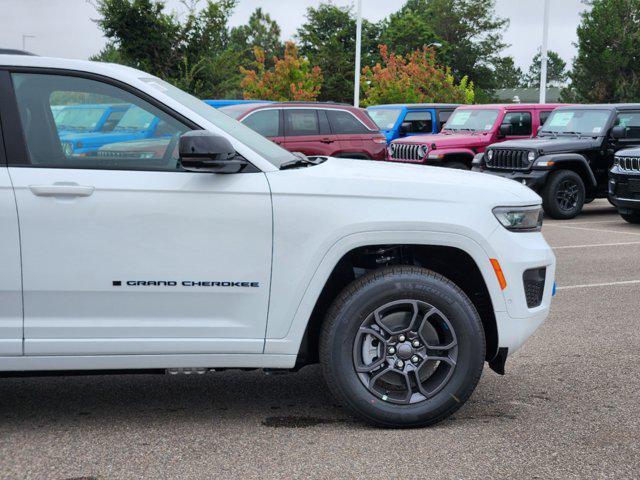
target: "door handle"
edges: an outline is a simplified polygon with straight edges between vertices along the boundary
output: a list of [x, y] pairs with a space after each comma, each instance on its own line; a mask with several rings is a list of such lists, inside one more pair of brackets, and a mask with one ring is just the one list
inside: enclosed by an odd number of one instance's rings
[[64, 184], [45, 185], [32, 185], [28, 187], [34, 195], [44, 197], [89, 197], [94, 191], [95, 187], [91, 186], [83, 186], [75, 184]]
[[323, 143], [330, 144], [328, 143], [333, 143], [334, 140], [330, 139], [332, 138], [324, 137], [326, 138], [322, 138], [321, 141]]

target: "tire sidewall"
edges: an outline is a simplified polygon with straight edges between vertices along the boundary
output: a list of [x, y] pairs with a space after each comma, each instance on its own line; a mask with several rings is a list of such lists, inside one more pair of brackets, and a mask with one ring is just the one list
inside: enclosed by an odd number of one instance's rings
[[[550, 178], [545, 188], [543, 196], [543, 206], [546, 213], [553, 218], [558, 219], [571, 219], [578, 215], [582, 210], [586, 197], [585, 186], [581, 177], [575, 172], [571, 170], [559, 170], [552, 173]], [[561, 183], [566, 180], [572, 180], [579, 187], [579, 196], [576, 206], [573, 210], [569, 211], [564, 210], [559, 207], [556, 197], [557, 191]]]
[[[414, 426], [432, 423], [452, 413], [466, 400], [477, 384], [484, 363], [485, 347], [484, 332], [475, 309], [466, 297], [450, 283], [432, 277], [413, 275], [395, 275], [382, 281], [368, 284], [349, 298], [337, 313], [328, 346], [329, 367], [335, 376], [343, 400], [367, 419], [381, 425], [395, 426], [399, 425]], [[447, 383], [434, 397], [412, 405], [401, 405], [383, 401], [365, 387], [355, 371], [353, 363], [353, 349], [356, 332], [368, 315], [377, 308], [389, 302], [404, 299], [420, 300], [436, 307], [448, 318], [456, 334], [458, 345], [458, 356], [456, 368]]]

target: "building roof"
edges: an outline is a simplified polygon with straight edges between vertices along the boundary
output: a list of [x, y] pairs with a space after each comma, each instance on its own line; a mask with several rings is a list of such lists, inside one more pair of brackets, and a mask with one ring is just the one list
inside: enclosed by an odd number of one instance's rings
[[[495, 95], [498, 100], [503, 102], [518, 103], [537, 103], [539, 100], [540, 88], [508, 88], [506, 89], [499, 89], [495, 91]], [[561, 93], [561, 88], [557, 87], [548, 87], [546, 91], [546, 101], [550, 103], [556, 103], [559, 101]]]

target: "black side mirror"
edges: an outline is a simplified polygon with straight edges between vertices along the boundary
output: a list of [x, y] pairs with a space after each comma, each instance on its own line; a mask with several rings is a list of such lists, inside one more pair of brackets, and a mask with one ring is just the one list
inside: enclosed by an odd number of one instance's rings
[[617, 140], [625, 138], [627, 135], [627, 128], [623, 126], [613, 126], [611, 130], [611, 136], [612, 138]]
[[502, 136], [507, 136], [512, 134], [512, 124], [508, 123], [504, 123], [500, 125], [499, 130], [499, 134]]
[[227, 138], [217, 135], [205, 130], [186, 131], [180, 138], [179, 143], [179, 156], [182, 167], [187, 171], [200, 172], [223, 173], [238, 173], [249, 163], [244, 159], [238, 157], [232, 145]]
[[399, 131], [400, 135], [405, 135], [409, 133], [410, 131], [411, 126], [411, 122], [403, 122], [400, 126]]

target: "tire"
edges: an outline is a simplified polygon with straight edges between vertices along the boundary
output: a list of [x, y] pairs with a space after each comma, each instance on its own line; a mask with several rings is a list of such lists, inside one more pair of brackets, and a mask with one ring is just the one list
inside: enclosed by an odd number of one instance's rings
[[570, 170], [559, 170], [550, 174], [549, 178], [542, 192], [543, 206], [545, 213], [551, 217], [557, 219], [571, 219], [578, 215], [582, 210], [585, 199], [585, 187], [582, 178], [576, 173]]
[[[329, 310], [321, 331], [320, 346], [320, 361], [327, 384], [337, 399], [365, 421], [381, 427], [420, 427], [434, 424], [447, 418], [463, 405], [475, 389], [483, 370], [485, 355], [485, 335], [480, 318], [474, 306], [462, 290], [446, 278], [429, 270], [411, 266], [393, 266], [371, 272], [354, 281], [340, 293]], [[404, 343], [398, 330], [411, 323], [411, 318], [415, 318], [412, 328], [419, 329], [419, 335], [414, 331], [407, 332]], [[394, 325], [390, 333], [379, 327], [383, 324]], [[389, 355], [389, 345], [395, 345], [395, 355]], [[403, 359], [405, 365], [399, 370], [396, 362]], [[430, 360], [430, 355], [440, 357], [440, 361]], [[414, 382], [408, 388], [407, 378]], [[374, 312], [378, 312], [379, 324], [376, 320]], [[362, 371], [357, 373], [357, 363]], [[365, 360], [365, 354], [373, 357]], [[418, 389], [417, 377], [421, 379]]]
[[634, 224], [640, 224], [640, 212], [634, 211], [636, 212], [628, 213], [620, 213], [621, 216], [626, 222]]
[[446, 162], [442, 165], [447, 168], [466, 170], [470, 170], [470, 166], [462, 162], [453, 161], [451, 162]]

